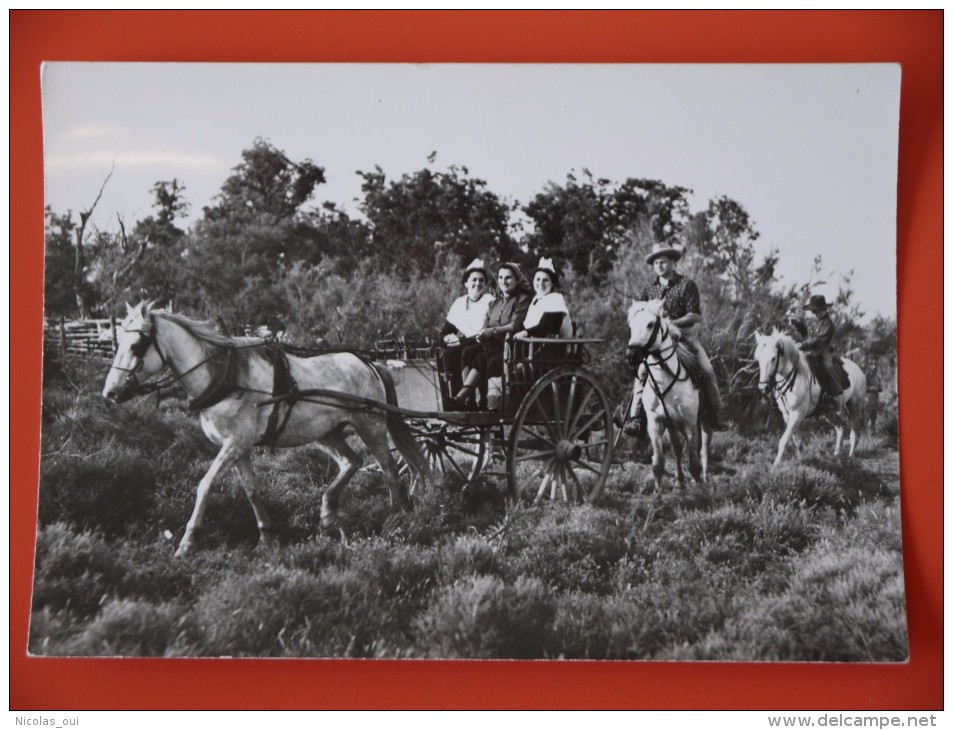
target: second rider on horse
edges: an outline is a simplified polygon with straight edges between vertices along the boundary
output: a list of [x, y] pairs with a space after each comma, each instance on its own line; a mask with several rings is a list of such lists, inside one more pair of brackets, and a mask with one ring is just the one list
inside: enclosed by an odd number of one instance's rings
[[799, 348], [806, 353], [821, 387], [821, 399], [815, 413], [833, 410], [840, 407], [836, 400], [844, 391], [840, 381], [840, 374], [834, 360], [833, 349], [833, 341], [836, 327], [830, 317], [826, 300], [823, 295], [812, 295], [803, 309], [812, 313], [816, 319], [811, 336], [800, 343]]

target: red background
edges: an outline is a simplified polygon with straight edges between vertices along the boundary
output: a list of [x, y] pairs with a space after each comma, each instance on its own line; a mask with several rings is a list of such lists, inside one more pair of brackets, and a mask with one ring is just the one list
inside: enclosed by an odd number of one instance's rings
[[[11, 320], [11, 543], [10, 709], [561, 708], [696, 709], [937, 709], [942, 707], [942, 406], [935, 377], [917, 376], [913, 361], [941, 363], [942, 273], [942, 11], [840, 12], [497, 12], [114, 12], [10, 11], [11, 114], [11, 301], [18, 308]], [[26, 654], [36, 514], [42, 313], [43, 201], [39, 63], [56, 60], [86, 61], [453, 62], [900, 62], [902, 66], [898, 224], [902, 516], [911, 659], [904, 665], [690, 664], [684, 663], [181, 660], [30, 659]]]

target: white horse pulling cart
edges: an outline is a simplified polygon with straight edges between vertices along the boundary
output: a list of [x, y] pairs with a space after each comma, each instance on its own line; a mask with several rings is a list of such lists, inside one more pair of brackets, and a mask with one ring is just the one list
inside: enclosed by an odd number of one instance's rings
[[[345, 429], [351, 427], [386, 474], [393, 504], [408, 506], [410, 489], [429, 482], [434, 472], [455, 476], [466, 485], [482, 473], [504, 475], [510, 492], [517, 499], [595, 500], [602, 491], [612, 461], [613, 427], [608, 398], [586, 366], [589, 356], [585, 346], [602, 342], [594, 339], [529, 339], [507, 343], [502, 377], [496, 385], [497, 400], [478, 412], [446, 410], [449, 376], [442, 348], [412, 353], [361, 353], [345, 351], [294, 354], [294, 350], [260, 339], [223, 337], [205, 323], [140, 304], [129, 309], [117, 332], [117, 352], [102, 394], [117, 403], [175, 382], [185, 387], [207, 437], [222, 447], [197, 489], [196, 503], [176, 554], [189, 552], [202, 522], [208, 492], [219, 473], [234, 465], [241, 476], [263, 540], [272, 537], [272, 527], [259, 493], [249, 454], [254, 446], [288, 447], [313, 443], [337, 462], [340, 472], [322, 496], [321, 521], [324, 527], [334, 526], [340, 492], [364, 461], [347, 442]], [[171, 373], [165, 381], [140, 383], [164, 371]], [[410, 478], [402, 479], [391, 441]]]

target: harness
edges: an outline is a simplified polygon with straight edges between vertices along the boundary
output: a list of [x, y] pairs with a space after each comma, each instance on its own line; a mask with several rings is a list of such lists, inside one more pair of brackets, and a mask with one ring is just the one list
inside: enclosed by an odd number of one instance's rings
[[[673, 372], [667, 361], [670, 356], [677, 351], [677, 344], [672, 340], [670, 348], [661, 348], [657, 351], [651, 351], [660, 335], [663, 342], [671, 334], [668, 327], [663, 328], [662, 317], [657, 317], [651, 333], [644, 345], [629, 347], [645, 352], [646, 371], [652, 387], [661, 404], [668, 422], [673, 423], [665, 401], [665, 397], [677, 383], [687, 381], [691, 375], [676, 356], [677, 369]], [[668, 385], [662, 390], [653, 373], [653, 367], [659, 367], [672, 378]], [[648, 359], [654, 357], [654, 362]]]
[[[281, 345], [275, 342], [257, 343], [241, 346], [232, 344], [220, 346], [219, 350], [182, 372], [163, 354], [155, 335], [155, 319], [151, 312], [147, 321], [142, 329], [126, 331], [139, 333], [140, 337], [130, 348], [130, 352], [138, 361], [132, 368], [113, 366], [118, 370], [130, 373], [132, 382], [131, 389], [135, 396], [156, 392], [158, 401], [162, 390], [173, 385], [198, 368], [224, 355], [226, 360], [219, 373], [199, 395], [189, 400], [188, 410], [194, 412], [214, 406], [239, 389], [250, 390], [237, 384], [238, 364], [237, 350], [252, 347], [265, 347], [264, 357], [271, 363], [274, 375], [271, 397], [281, 399], [274, 402], [263, 436], [257, 441], [255, 445], [269, 445], [273, 449], [288, 423], [293, 406], [298, 400], [299, 389], [291, 373], [287, 357]], [[150, 346], [154, 348], [164, 366], [173, 371], [171, 376], [148, 383], [139, 383], [137, 373], [143, 366], [145, 357]], [[287, 405], [284, 418], [280, 419], [280, 404], [283, 400]]]
[[273, 384], [272, 397], [281, 397], [287, 405], [284, 417], [279, 424], [280, 401], [275, 401], [271, 410], [265, 432], [256, 445], [269, 445], [273, 451], [278, 439], [283, 432], [290, 418], [293, 406], [297, 402], [300, 392], [296, 382], [292, 376], [286, 354], [278, 343], [270, 342], [266, 348], [266, 355], [273, 365]]
[[[779, 370], [783, 353], [783, 344], [779, 341], [775, 343], [776, 352], [775, 365], [770, 375], [764, 381], [759, 381], [759, 385], [770, 389], [780, 407], [788, 411], [783, 398], [792, 391], [798, 375], [796, 359], [792, 364], [791, 371], [781, 381], [777, 383], [777, 374]], [[808, 371], [810, 379], [808, 394], [810, 405], [809, 415], [813, 413], [819, 401], [815, 401], [812, 394], [813, 386], [816, 381], [813, 371], [809, 367]]]

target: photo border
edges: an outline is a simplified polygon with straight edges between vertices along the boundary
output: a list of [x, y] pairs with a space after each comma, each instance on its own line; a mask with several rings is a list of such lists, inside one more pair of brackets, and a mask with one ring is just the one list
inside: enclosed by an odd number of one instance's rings
[[[10, 61], [11, 482], [10, 489], [10, 710], [176, 709], [728, 709], [923, 710], [943, 707], [943, 479], [942, 400], [938, 395], [938, 377], [927, 377], [910, 367], [918, 362], [942, 363], [943, 353], [937, 314], [942, 312], [943, 11], [22, 11], [9, 11]], [[26, 653], [36, 529], [41, 387], [43, 251], [43, 172], [40, 88], [41, 61], [659, 63], [902, 63], [898, 207], [898, 360], [903, 548], [910, 654], [907, 664], [834, 664], [548, 661], [98, 659], [28, 657]]]

